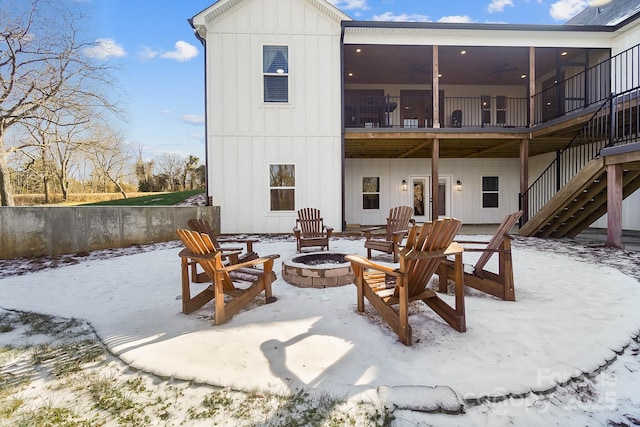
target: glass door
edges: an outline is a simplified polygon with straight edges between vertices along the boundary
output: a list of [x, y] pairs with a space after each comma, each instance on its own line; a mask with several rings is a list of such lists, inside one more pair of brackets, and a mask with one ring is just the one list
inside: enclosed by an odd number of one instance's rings
[[[413, 176], [410, 178], [411, 186], [411, 194], [413, 202], [414, 213], [413, 218], [418, 222], [425, 222], [431, 220], [432, 201], [431, 192], [431, 176]], [[444, 176], [439, 178], [438, 191], [437, 197], [438, 203], [438, 218], [451, 216], [451, 202], [450, 198], [451, 186], [451, 176]]]
[[424, 222], [429, 220], [430, 212], [430, 206], [429, 199], [430, 177], [426, 176], [422, 177], [411, 177], [411, 188], [414, 212], [413, 217], [417, 222]]

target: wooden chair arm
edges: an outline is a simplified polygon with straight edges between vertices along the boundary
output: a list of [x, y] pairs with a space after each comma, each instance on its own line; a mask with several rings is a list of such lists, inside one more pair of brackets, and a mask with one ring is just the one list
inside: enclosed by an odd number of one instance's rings
[[359, 255], [346, 255], [345, 259], [361, 266], [364, 268], [376, 270], [393, 276], [400, 277], [404, 275], [399, 272], [397, 268], [392, 267], [378, 264], [372, 262], [368, 259]]
[[324, 228], [326, 232], [326, 237], [329, 238], [330, 238], [333, 231], [333, 227], [325, 226]]
[[226, 247], [222, 248], [219, 248], [218, 251], [223, 252], [240, 252], [244, 249], [243, 248], [237, 247]]
[[446, 249], [437, 250], [433, 251], [421, 251], [410, 249], [404, 248], [399, 251], [401, 257], [411, 260], [434, 258], [441, 257], [445, 257], [456, 254], [463, 253], [465, 249], [460, 245], [456, 242], [452, 242]]
[[373, 227], [360, 230], [363, 232], [366, 239], [370, 239], [371, 237], [371, 233], [374, 231], [379, 230], [386, 229], [386, 226], [376, 226], [378, 227]]
[[229, 272], [237, 269], [255, 266], [256, 265], [264, 264], [267, 262], [271, 262], [281, 256], [278, 254], [273, 254], [266, 257], [262, 257], [254, 260], [248, 261], [242, 263], [230, 265], [224, 268], [225, 271]]
[[[183, 258], [189, 258], [199, 260], [197, 259], [204, 260], [209, 260], [214, 259], [217, 254], [221, 252], [221, 251], [216, 252], [212, 252], [204, 254], [195, 254], [191, 252], [187, 248], [182, 249], [178, 255]], [[222, 259], [226, 258], [239, 255], [242, 251], [235, 251], [224, 254], [220, 254]]]
[[225, 238], [217, 238], [217, 240], [219, 244], [228, 243], [241, 243], [246, 245], [246, 251], [249, 252], [253, 252], [253, 243], [255, 243], [259, 241], [258, 239], [253, 239]]
[[464, 244], [483, 244], [485, 245], [491, 242], [487, 241], [471, 241], [461, 240], [457, 240], [457, 243]]

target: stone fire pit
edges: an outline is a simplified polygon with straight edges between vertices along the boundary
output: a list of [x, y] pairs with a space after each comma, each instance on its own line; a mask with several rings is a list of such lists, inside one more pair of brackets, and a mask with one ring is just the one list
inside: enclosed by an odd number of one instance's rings
[[311, 253], [299, 255], [289, 260], [282, 261], [282, 275], [285, 281], [295, 286], [309, 288], [323, 288], [340, 286], [354, 283], [355, 278], [349, 262], [344, 259], [345, 255], [338, 253]]

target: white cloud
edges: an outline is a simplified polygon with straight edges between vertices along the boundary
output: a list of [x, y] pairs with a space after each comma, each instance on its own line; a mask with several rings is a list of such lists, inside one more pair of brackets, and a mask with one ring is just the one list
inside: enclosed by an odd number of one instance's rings
[[492, 0], [490, 4], [487, 7], [488, 12], [491, 13], [498, 12], [502, 12], [506, 6], [510, 6], [513, 7], [513, 1], [511, 0]]
[[552, 4], [550, 8], [550, 15], [554, 20], [561, 21], [565, 21], [571, 18], [589, 6], [589, 2], [586, 0], [559, 0]]
[[83, 51], [84, 54], [90, 57], [104, 59], [114, 57], [122, 57], [126, 55], [126, 52], [122, 46], [116, 43], [113, 39], [107, 38], [101, 38], [96, 40], [95, 44], [93, 46], [84, 48]]
[[203, 124], [205, 120], [203, 115], [187, 114], [188, 115], [184, 115], [180, 118], [187, 123], [196, 125]]
[[194, 140], [202, 142], [204, 142], [205, 137], [204, 133], [192, 133], [188, 135], [188, 138]]
[[198, 51], [197, 47], [187, 42], [180, 40], [175, 43], [175, 50], [167, 52], [160, 54], [160, 57], [167, 59], [173, 59], [182, 62], [187, 61], [193, 58], [198, 55]]
[[369, 7], [366, 0], [329, 0], [329, 2], [341, 10], [354, 10], [356, 9], [365, 10], [369, 9]]
[[381, 15], [374, 15], [372, 19], [375, 21], [383, 21], [406, 22], [428, 22], [430, 18], [426, 15], [414, 14], [405, 14], [395, 15], [391, 12], [386, 12]]
[[466, 15], [452, 15], [450, 16], [445, 16], [438, 19], [438, 22], [457, 23], [469, 23], [474, 21], [468, 16]]
[[155, 50], [150, 47], [146, 46], [142, 46], [142, 47], [139, 52], [139, 55], [142, 59], [146, 60], [155, 58], [160, 53], [156, 50]]

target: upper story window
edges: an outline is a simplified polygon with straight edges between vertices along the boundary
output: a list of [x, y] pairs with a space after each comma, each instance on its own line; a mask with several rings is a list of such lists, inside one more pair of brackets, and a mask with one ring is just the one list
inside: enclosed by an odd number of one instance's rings
[[289, 98], [288, 91], [288, 77], [289, 73], [288, 64], [288, 46], [263, 46], [263, 69], [264, 91], [264, 102], [288, 102]]
[[495, 176], [482, 176], [482, 208], [499, 208], [499, 177]]
[[270, 175], [270, 207], [271, 211], [291, 211], [295, 210], [295, 165], [291, 164], [272, 164], [269, 171]]

